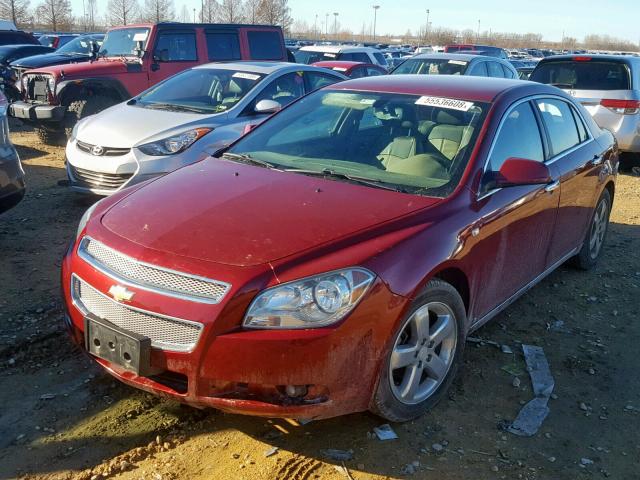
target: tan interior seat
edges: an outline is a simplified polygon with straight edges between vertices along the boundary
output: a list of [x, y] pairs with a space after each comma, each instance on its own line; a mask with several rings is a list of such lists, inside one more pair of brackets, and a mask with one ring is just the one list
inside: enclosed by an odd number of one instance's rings
[[448, 111], [439, 111], [436, 120], [436, 125], [432, 127], [428, 137], [429, 142], [449, 160], [453, 160], [461, 149], [467, 146], [473, 132], [473, 127], [467, 126], [462, 118], [462, 112]]

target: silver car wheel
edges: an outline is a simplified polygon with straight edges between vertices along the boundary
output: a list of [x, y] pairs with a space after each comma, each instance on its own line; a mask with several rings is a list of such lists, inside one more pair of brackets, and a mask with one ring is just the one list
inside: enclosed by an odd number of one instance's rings
[[602, 199], [595, 212], [590, 232], [589, 247], [589, 252], [592, 259], [595, 259], [599, 253], [603, 244], [608, 223], [608, 218], [609, 214], [608, 207], [608, 202], [604, 199]]
[[457, 346], [458, 330], [456, 319], [452, 310], [445, 304], [438, 302], [429, 302], [416, 310], [409, 318], [401, 329], [396, 339], [389, 361], [389, 377], [391, 390], [396, 398], [404, 404], [416, 404], [422, 402], [431, 396], [444, 380], [453, 362]]

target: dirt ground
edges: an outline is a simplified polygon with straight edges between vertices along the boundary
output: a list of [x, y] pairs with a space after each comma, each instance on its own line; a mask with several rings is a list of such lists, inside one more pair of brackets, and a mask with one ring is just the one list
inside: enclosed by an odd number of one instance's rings
[[[382, 442], [371, 431], [384, 422], [367, 413], [301, 425], [294, 421], [263, 419], [196, 410], [126, 387], [102, 372], [69, 342], [62, 328], [62, 309], [59, 291], [59, 262], [83, 212], [94, 199], [78, 196], [57, 182], [65, 180], [63, 148], [41, 146], [33, 132], [19, 131], [12, 134], [28, 174], [28, 194], [20, 205], [0, 217], [0, 478], [59, 479], [330, 479], [432, 478], [445, 479], [555, 479], [610, 478], [618, 480], [640, 479], [640, 387], [638, 345], [640, 338], [640, 177], [625, 172], [620, 175], [604, 256], [596, 269], [588, 273], [562, 267], [473, 336], [511, 346], [512, 354], [504, 353], [490, 343], [468, 343], [464, 366], [448, 399], [419, 421], [392, 425], [399, 439]], [[529, 438], [517, 437], [499, 428], [514, 417], [533, 394], [524, 364], [520, 343], [543, 346], [556, 382], [549, 415], [538, 434]], [[341, 461], [327, 457], [327, 449], [345, 450], [352, 459]]]

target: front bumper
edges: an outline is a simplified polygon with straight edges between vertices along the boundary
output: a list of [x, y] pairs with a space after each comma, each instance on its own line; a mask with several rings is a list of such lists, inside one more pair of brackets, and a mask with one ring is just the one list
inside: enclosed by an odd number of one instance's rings
[[79, 149], [77, 145], [78, 139], [69, 139], [66, 148], [66, 165], [67, 175], [72, 189], [79, 192], [104, 196], [108, 196], [122, 189], [165, 174], [200, 159], [188, 150], [176, 155], [161, 157], [147, 156], [136, 148], [120, 149], [125, 153], [115, 156], [97, 156]]
[[16, 118], [33, 121], [49, 121], [54, 122], [61, 121], [64, 117], [66, 113], [67, 107], [60, 105], [33, 104], [22, 101], [12, 103], [9, 107], [9, 114]]
[[[189, 352], [177, 352], [152, 348], [150, 365], [164, 372], [146, 378], [101, 359], [93, 358], [112, 375], [129, 385], [197, 407], [211, 407], [229, 412], [271, 417], [306, 418], [325, 418], [368, 409], [375, 386], [381, 361], [387, 353], [388, 341], [406, 305], [405, 300], [391, 293], [381, 280], [377, 280], [358, 307], [338, 326], [305, 330], [246, 330], [239, 327], [246, 308], [256, 293], [272, 280], [271, 273], [259, 267], [246, 268], [206, 265], [198, 261], [199, 268], [217, 268], [215, 277], [234, 284], [222, 304], [204, 305], [163, 296], [128, 286], [135, 294], [134, 307], [152, 306], [159, 313], [202, 323], [202, 334], [195, 348]], [[84, 317], [71, 300], [70, 284], [72, 271], [101, 292], [107, 292], [114, 280], [93, 269], [75, 254], [75, 246], [63, 262], [62, 285], [69, 316], [68, 325], [76, 342], [83, 344]], [[286, 386], [306, 387], [306, 395], [294, 397], [287, 395]], [[170, 265], [170, 259], [154, 252], [156, 263]], [[127, 254], [143, 260], [135, 253], [127, 250]], [[246, 292], [247, 285], [252, 285], [251, 292]]]

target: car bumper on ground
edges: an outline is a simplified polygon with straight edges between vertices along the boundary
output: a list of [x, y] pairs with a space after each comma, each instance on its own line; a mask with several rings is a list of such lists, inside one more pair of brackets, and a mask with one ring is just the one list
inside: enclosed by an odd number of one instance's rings
[[46, 121], [59, 121], [64, 118], [66, 111], [66, 107], [58, 105], [33, 104], [22, 101], [12, 103], [9, 107], [9, 112], [11, 116], [21, 119], [35, 121], [39, 120]]
[[[140, 301], [165, 315], [203, 323], [202, 333], [195, 347], [189, 353], [151, 348], [151, 367], [159, 372], [143, 376], [100, 358], [92, 357], [112, 375], [129, 385], [197, 407], [211, 407], [229, 412], [261, 416], [315, 419], [368, 410], [381, 362], [388, 349], [388, 341], [407, 304], [404, 298], [393, 295], [381, 280], [377, 280], [358, 307], [338, 326], [304, 330], [247, 330], [239, 326], [250, 298], [244, 297], [245, 307], [240, 307], [236, 289], [230, 291], [223, 305], [197, 305], [181, 300], [171, 300], [154, 293], [134, 290]], [[64, 258], [62, 275], [63, 289], [68, 311], [67, 324], [75, 341], [84, 346], [84, 315], [72, 300], [71, 293], [72, 272], [102, 292], [107, 292], [115, 280], [98, 272], [73, 253]], [[250, 281], [248, 277], [237, 282]]]

